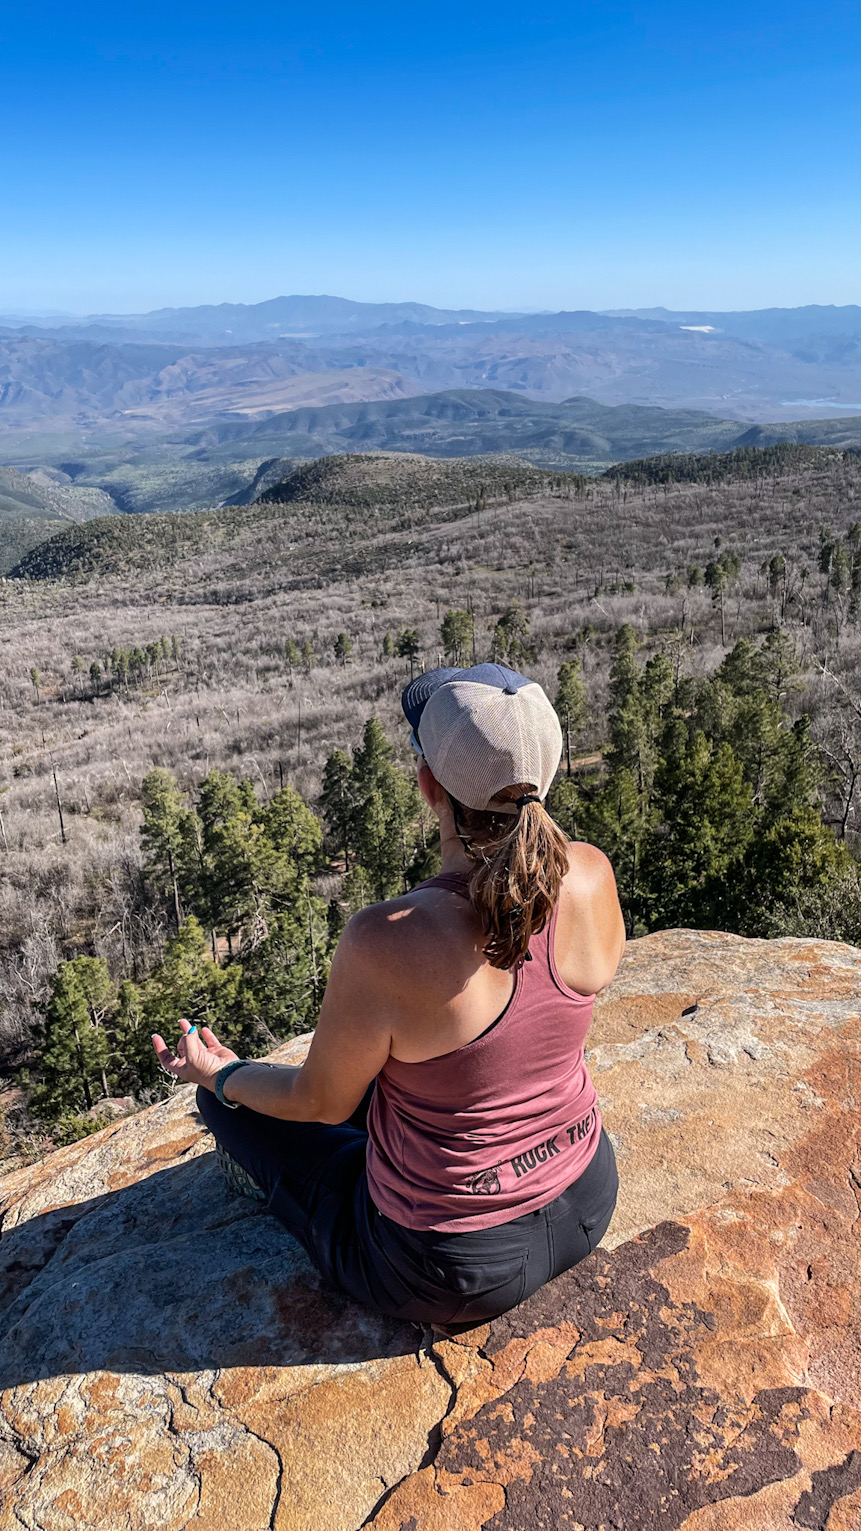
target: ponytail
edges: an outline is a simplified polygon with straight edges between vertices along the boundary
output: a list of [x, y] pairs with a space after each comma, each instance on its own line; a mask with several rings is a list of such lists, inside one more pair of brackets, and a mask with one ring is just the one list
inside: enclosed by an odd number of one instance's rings
[[451, 799], [458, 836], [474, 865], [469, 882], [470, 897], [485, 933], [484, 953], [493, 967], [510, 971], [526, 956], [531, 937], [545, 928], [559, 897], [562, 881], [568, 870], [567, 839], [539, 801], [524, 801], [516, 817], [468, 809]]

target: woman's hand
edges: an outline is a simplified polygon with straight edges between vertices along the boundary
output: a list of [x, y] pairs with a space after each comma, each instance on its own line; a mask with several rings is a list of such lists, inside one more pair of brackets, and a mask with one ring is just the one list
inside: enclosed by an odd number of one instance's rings
[[153, 1046], [160, 1065], [168, 1073], [178, 1080], [198, 1084], [212, 1090], [215, 1076], [225, 1064], [236, 1059], [238, 1055], [228, 1048], [221, 1045], [209, 1027], [204, 1027], [199, 1031], [187, 1019], [180, 1019], [179, 1025], [183, 1033], [178, 1043], [176, 1056], [169, 1048], [161, 1036], [157, 1034], [152, 1035]]

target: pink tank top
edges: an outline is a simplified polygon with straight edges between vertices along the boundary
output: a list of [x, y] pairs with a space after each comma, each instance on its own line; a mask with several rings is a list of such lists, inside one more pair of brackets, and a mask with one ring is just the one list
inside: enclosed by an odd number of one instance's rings
[[[547, 928], [530, 939], [529, 958], [517, 965], [513, 995], [502, 1015], [472, 1042], [441, 1056], [413, 1064], [389, 1057], [377, 1079], [368, 1118], [367, 1178], [372, 1199], [381, 1213], [399, 1224], [416, 1230], [465, 1231], [498, 1225], [545, 1206], [583, 1173], [598, 1145], [601, 1123], [595, 1090], [584, 1060], [584, 1044], [592, 1016], [594, 997], [577, 994], [562, 982], [554, 961], [555, 910]], [[420, 886], [442, 888], [468, 898], [467, 876], [441, 874]]]

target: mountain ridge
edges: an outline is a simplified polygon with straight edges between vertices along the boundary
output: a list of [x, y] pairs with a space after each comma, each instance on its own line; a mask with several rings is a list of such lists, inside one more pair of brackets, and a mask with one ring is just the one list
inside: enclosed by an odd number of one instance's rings
[[296, 297], [252, 305], [203, 305], [196, 309], [154, 311], [154, 316], [97, 316], [76, 325], [8, 325], [0, 331], [0, 439], [46, 424], [53, 432], [97, 434], [105, 440], [142, 439], [192, 426], [254, 415], [259, 419], [299, 404], [312, 406], [336, 395], [363, 399], [470, 388], [495, 388], [557, 403], [582, 395], [607, 405], [631, 404], [701, 410], [750, 422], [861, 412], [861, 309], [778, 310], [729, 315], [648, 311], [603, 314], [588, 310], [524, 314], [442, 310], [416, 304], [359, 304], [343, 299]]

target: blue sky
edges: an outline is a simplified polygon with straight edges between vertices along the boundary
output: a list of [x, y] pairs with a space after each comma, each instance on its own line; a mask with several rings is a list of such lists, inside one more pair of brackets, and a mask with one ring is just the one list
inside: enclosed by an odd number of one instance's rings
[[258, 300], [287, 292], [329, 292], [364, 300], [413, 299], [448, 306], [556, 308], [645, 306], [730, 308], [861, 301], [861, 9], [856, 0], [616, 3], [387, 5], [225, 4], [223, 0], [63, 5], [6, 2], [0, 11], [0, 87], [4, 124], [0, 153], [0, 311], [137, 311], [167, 304]]

